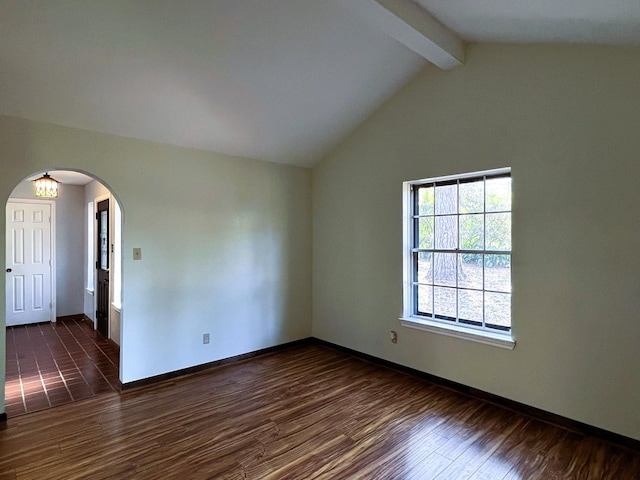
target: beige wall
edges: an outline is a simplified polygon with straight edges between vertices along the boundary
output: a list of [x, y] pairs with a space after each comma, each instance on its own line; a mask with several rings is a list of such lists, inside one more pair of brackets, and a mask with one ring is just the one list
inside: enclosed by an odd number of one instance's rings
[[[640, 440], [640, 200], [640, 49], [557, 46], [481, 46], [469, 46], [466, 65], [447, 73], [428, 67], [367, 121], [313, 171], [313, 334], [317, 337]], [[511, 165], [513, 180], [513, 329], [518, 345], [511, 351], [401, 327], [398, 320], [402, 310], [402, 181], [481, 170]], [[389, 330], [399, 331], [398, 345], [389, 342]]]
[[[75, 169], [93, 174], [112, 190], [123, 208], [123, 294], [121, 356], [121, 381], [127, 382], [307, 337], [311, 331], [310, 253], [311, 247], [310, 170], [140, 141], [0, 116], [0, 199], [4, 204], [16, 185], [30, 174], [48, 169]], [[5, 358], [4, 299], [0, 300], [0, 359]], [[0, 363], [0, 408], [3, 412], [5, 364], [3, 359]], [[142, 261], [132, 261], [133, 247], [142, 247]], [[211, 344], [202, 345], [202, 333], [211, 333]], [[5, 260], [5, 240], [2, 236], [0, 259]], [[6, 224], [4, 207], [0, 214], [0, 224]], [[5, 278], [0, 278], [0, 290], [5, 291]]]

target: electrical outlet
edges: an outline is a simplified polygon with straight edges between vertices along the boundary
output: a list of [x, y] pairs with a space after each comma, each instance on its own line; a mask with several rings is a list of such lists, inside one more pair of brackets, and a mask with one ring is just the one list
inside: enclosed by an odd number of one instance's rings
[[141, 260], [142, 257], [141, 252], [141, 248], [133, 248], [133, 260]]
[[398, 338], [397, 333], [396, 331], [391, 331], [390, 334], [390, 338], [391, 342], [395, 344], [396, 343], [398, 342]]
[[204, 333], [203, 336], [203, 344], [209, 344], [210, 342], [210, 334], [208, 333]]

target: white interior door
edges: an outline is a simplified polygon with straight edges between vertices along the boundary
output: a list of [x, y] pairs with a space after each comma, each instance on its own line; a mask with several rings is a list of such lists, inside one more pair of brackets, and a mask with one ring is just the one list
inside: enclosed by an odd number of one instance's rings
[[47, 203], [19, 203], [9, 201], [7, 205], [6, 240], [6, 325], [9, 326], [50, 321], [52, 309], [51, 298], [52, 287], [51, 248], [51, 205]]

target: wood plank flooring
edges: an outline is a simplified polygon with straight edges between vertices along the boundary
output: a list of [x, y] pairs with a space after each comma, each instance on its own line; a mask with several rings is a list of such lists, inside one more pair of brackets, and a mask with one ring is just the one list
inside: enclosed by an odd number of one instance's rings
[[19, 415], [72, 402], [106, 392], [114, 392], [119, 390], [118, 370], [119, 360], [119, 353], [116, 347], [105, 339], [79, 316], [57, 320], [59, 322], [7, 327], [5, 410], [10, 418]]
[[0, 431], [0, 480], [9, 479], [285, 479], [469, 479], [511, 480], [520, 479], [640, 479], [640, 453], [564, 430], [441, 387], [403, 373], [375, 365], [323, 345], [305, 344], [192, 375], [117, 394], [111, 393], [12, 419]]

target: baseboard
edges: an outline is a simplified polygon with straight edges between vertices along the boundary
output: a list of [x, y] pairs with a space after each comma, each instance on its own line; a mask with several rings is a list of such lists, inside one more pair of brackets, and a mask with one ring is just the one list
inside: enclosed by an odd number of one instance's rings
[[131, 382], [121, 383], [121, 391], [125, 391], [146, 386], [178, 377], [196, 373], [219, 366], [237, 362], [258, 356], [267, 354], [310, 343], [315, 339], [310, 337], [274, 346], [219, 360], [158, 375]]
[[441, 386], [473, 397], [478, 399], [533, 418], [576, 433], [597, 438], [610, 443], [635, 451], [640, 451], [640, 440], [638, 440], [578, 421], [531, 406], [440, 377], [376, 357], [314, 337], [313, 342], [341, 351], [370, 362], [415, 376]]
[[81, 314], [68, 315], [64, 316], [60, 316], [56, 317], [56, 322], [73, 321], [84, 321], [84, 317], [85, 315], [81, 313]]
[[69, 315], [56, 317], [56, 322], [72, 321], [85, 322], [93, 329], [94, 327], [94, 323], [84, 312], [79, 314]]

